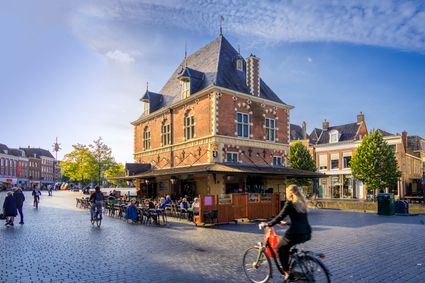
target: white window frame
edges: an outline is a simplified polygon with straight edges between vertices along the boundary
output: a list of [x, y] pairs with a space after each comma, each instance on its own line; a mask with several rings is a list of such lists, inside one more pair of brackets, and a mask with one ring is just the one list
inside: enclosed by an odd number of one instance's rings
[[[276, 120], [271, 118], [265, 118], [265, 122], [266, 138], [267, 141], [275, 142], [276, 140], [276, 132], [277, 134], [276, 127]], [[271, 122], [273, 125], [273, 127], [271, 127]]]
[[195, 138], [195, 118], [193, 114], [191, 113], [187, 113], [184, 117], [184, 134], [185, 140], [189, 140]]
[[170, 145], [171, 143], [171, 127], [170, 123], [163, 123], [161, 127], [161, 136], [162, 146]]
[[144, 143], [144, 149], [146, 150], [150, 149], [151, 145], [150, 136], [150, 132], [149, 128], [145, 128], [143, 135], [144, 139], [143, 145]]
[[[236, 114], [236, 132], [238, 137], [246, 139], [249, 139], [250, 135], [250, 116], [248, 113], [238, 112]], [[238, 129], [239, 125], [241, 128], [241, 133], [240, 135]], [[244, 118], [245, 117], [247, 117], [247, 121], [245, 123]], [[240, 114], [241, 120], [241, 121], [238, 120]], [[245, 134], [245, 127], [246, 126], [247, 131]]]
[[330, 131], [329, 134], [329, 143], [337, 143], [339, 140], [339, 135], [338, 131], [334, 130], [332, 131]]
[[328, 170], [328, 158], [327, 154], [323, 154], [319, 155], [319, 170]]
[[283, 161], [282, 156], [273, 156], [272, 165], [275, 166], [283, 166]]
[[240, 71], [243, 71], [243, 63], [242, 59], [237, 59], [236, 62], [236, 69]]
[[[226, 154], [226, 158], [227, 162], [238, 163], [239, 163], [239, 152], [227, 151]], [[232, 159], [231, 157], [231, 160], [229, 160], [228, 156], [231, 155]], [[234, 157], [236, 156], [236, 161], [234, 161]]]
[[190, 81], [182, 81], [182, 98], [184, 99], [190, 97]]

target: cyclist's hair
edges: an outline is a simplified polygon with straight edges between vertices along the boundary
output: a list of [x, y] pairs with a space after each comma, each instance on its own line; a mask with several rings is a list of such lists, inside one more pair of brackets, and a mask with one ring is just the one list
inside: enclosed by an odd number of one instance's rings
[[304, 197], [299, 188], [295, 185], [289, 185], [286, 189], [287, 194], [289, 191], [292, 195], [292, 202], [297, 212], [302, 213], [306, 213], [307, 209], [307, 206], [306, 201]]
[[95, 189], [96, 191], [100, 191], [100, 187], [98, 186], [96, 186]]

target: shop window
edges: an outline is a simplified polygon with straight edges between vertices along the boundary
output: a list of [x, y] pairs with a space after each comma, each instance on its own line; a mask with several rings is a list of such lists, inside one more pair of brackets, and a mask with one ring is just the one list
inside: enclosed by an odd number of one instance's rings
[[249, 115], [245, 113], [237, 113], [237, 135], [238, 137], [249, 138]]
[[227, 152], [227, 162], [238, 163], [239, 161], [238, 155], [240, 155], [236, 152]]

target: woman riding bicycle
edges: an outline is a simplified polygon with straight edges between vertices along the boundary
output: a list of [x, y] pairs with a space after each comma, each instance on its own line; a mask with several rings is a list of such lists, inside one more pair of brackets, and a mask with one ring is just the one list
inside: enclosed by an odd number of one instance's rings
[[286, 188], [286, 198], [287, 200], [284, 207], [276, 217], [269, 222], [260, 224], [262, 227], [266, 226], [271, 227], [281, 222], [287, 216], [289, 216], [291, 225], [277, 245], [276, 249], [283, 269], [285, 272], [285, 279], [289, 279], [289, 251], [292, 246], [305, 242], [311, 239], [311, 229], [307, 217], [307, 208], [305, 199], [296, 185], [291, 185]]
[[101, 211], [104, 201], [104, 196], [102, 192], [101, 191], [99, 186], [96, 186], [95, 188], [95, 192], [91, 194], [90, 199], [90, 201], [92, 204], [90, 212], [91, 212], [91, 219], [92, 221], [95, 215], [95, 210], [97, 206], [98, 211]]

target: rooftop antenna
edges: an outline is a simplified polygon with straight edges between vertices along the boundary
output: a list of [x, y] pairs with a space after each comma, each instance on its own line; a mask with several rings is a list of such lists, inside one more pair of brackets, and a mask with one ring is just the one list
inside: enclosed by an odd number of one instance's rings
[[222, 25], [224, 21], [224, 17], [222, 16], [220, 16], [220, 35], [224, 34], [222, 32]]

